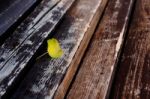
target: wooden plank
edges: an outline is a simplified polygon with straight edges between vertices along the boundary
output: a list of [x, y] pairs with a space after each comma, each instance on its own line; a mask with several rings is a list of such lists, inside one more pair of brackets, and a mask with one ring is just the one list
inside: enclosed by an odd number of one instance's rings
[[1, 0], [0, 3], [0, 36], [13, 24], [28, 10], [31, 6], [37, 2], [37, 0]]
[[[86, 43], [88, 42], [92, 35], [97, 24], [101, 14], [104, 7], [104, 6], [101, 0], [93, 0], [91, 3], [91, 0], [77, 0], [73, 6], [64, 18], [62, 22], [58, 28], [56, 29], [54, 37], [58, 39], [64, 51], [64, 54], [62, 58], [58, 59], [50, 59], [48, 55], [44, 56], [36, 62], [32, 69], [31, 70], [25, 78], [18, 90], [15, 94], [13, 98], [14, 99], [19, 98], [36, 99], [36, 97], [43, 99], [44, 98], [50, 99], [53, 98], [56, 91], [61, 82], [61, 81], [66, 73], [66, 71], [70, 65], [71, 62], [74, 57], [75, 53], [79, 50], [77, 50], [82, 41], [87, 45]], [[86, 39], [83, 39], [84, 35], [86, 35]], [[83, 49], [85, 50], [83, 43], [82, 45]], [[81, 57], [78, 53], [79, 58], [81, 58]], [[83, 51], [84, 52], [79, 52], [81, 53], [85, 52]]]
[[106, 5], [108, 1], [109, 0], [102, 0], [97, 12], [95, 14], [91, 23], [90, 24], [90, 29], [89, 27], [85, 34], [80, 45], [77, 50], [74, 56], [74, 57], [71, 62], [67, 70], [62, 82], [60, 84], [55, 94], [54, 98], [57, 99], [63, 99], [65, 98], [65, 94], [66, 95], [72, 80], [74, 76], [77, 71], [77, 69], [79, 66], [81, 60], [90, 41], [91, 38], [96, 28], [94, 27], [97, 26], [98, 23], [100, 18], [101, 18], [102, 12], [103, 12]]
[[25, 67], [30, 61], [30, 60], [34, 54], [38, 49], [41, 45], [42, 43], [45, 39], [51, 32], [55, 27], [66, 12], [70, 7], [74, 1], [75, 0], [63, 0], [59, 2], [57, 6], [56, 6], [50, 11], [46, 13], [47, 14], [43, 16], [38, 23], [33, 26], [33, 29], [31, 29], [30, 34], [22, 43], [12, 54], [11, 56], [6, 62], [2, 67], [1, 65], [0, 72], [0, 95], [3, 95], [6, 91], [7, 88], [11, 85], [18, 75]]
[[76, 99], [78, 96], [78, 99], [90, 99], [88, 98], [95, 99], [106, 99], [108, 98], [109, 90], [111, 86], [113, 75], [114, 72], [116, 68], [116, 64], [118, 59], [122, 44], [124, 40], [124, 36], [126, 32], [127, 27], [130, 14], [133, 4], [133, 0], [125, 0], [127, 1], [121, 0], [112, 0], [109, 2], [103, 17], [97, 30], [93, 37], [81, 64], [79, 71], [68, 93], [67, 98], [70, 99]]
[[115, 79], [112, 91], [111, 96], [113, 99], [150, 99], [150, 55], [150, 5], [150, 0], [137, 0], [136, 6], [134, 13], [133, 18], [131, 22], [131, 27], [129, 28], [129, 32], [127, 38], [124, 49], [123, 54], [120, 61], [118, 70], [116, 74], [116, 79]]
[[25, 19], [25, 20], [16, 30], [2, 45], [1, 47], [0, 45], [0, 67], [1, 69], [3, 65], [6, 64], [6, 63], [14, 52], [15, 52], [17, 48], [18, 49], [25, 40], [36, 30], [35, 25], [37, 25], [41, 19], [43, 17], [61, 0], [44, 0], [33, 12], [33, 13], [26, 18], [28, 19]]

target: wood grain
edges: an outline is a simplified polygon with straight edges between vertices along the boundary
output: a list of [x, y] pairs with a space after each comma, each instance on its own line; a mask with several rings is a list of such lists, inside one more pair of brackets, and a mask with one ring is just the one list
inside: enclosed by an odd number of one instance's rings
[[[64, 15], [66, 12], [70, 7], [74, 1], [75, 0], [63, 0], [59, 2], [57, 6], [56, 6], [51, 10], [46, 13], [40, 20], [37, 24], [35, 24], [29, 32], [29, 34], [26, 38], [17, 49], [13, 52], [4, 65], [1, 65], [0, 72], [0, 95], [3, 95], [6, 91], [6, 89], [10, 86], [21, 71], [25, 68], [27, 64], [30, 60], [34, 54], [38, 49], [41, 45], [45, 39], [52, 31], [53, 30]], [[9, 43], [8, 44], [9, 46]]]
[[37, 2], [37, 0], [1, 0], [0, 3], [0, 36], [13, 24], [28, 10], [31, 6]]
[[39, 24], [39, 22], [54, 6], [61, 0], [45, 0], [31, 13], [32, 14], [28, 16], [24, 21], [16, 30], [2, 45], [1, 47], [0, 45], [0, 68], [2, 68], [6, 63], [14, 52], [18, 49], [25, 40], [36, 30], [35, 25]]
[[[78, 48], [82, 41], [85, 34], [85, 33], [89, 33], [89, 38], [87, 37], [86, 36], [87, 43], [90, 38], [95, 28], [99, 18], [101, 11], [100, 9], [102, 1], [100, 0], [93, 0], [91, 3], [91, 0], [77, 0], [64, 18], [58, 28], [56, 29], [54, 37], [58, 39], [64, 52], [64, 56], [59, 59], [50, 59], [48, 55], [42, 57], [41, 59], [37, 60], [37, 61], [22, 83], [18, 90], [15, 94], [13, 98], [14, 99], [18, 99], [22, 98], [29, 99], [36, 99], [37, 97], [40, 99], [49, 99], [53, 98], [55, 93], [63, 78], [66, 73], [66, 71], [70, 65], [70, 64], [76, 53]], [[89, 31], [90, 28], [90, 33]]]
[[136, 7], [134, 13], [133, 18], [131, 22], [131, 27], [129, 28], [129, 32], [127, 38], [124, 49], [123, 54], [120, 61], [118, 71], [117, 71], [113, 86], [113, 88], [111, 91], [111, 95], [112, 99], [150, 99], [150, 5], [150, 0], [137, 0]]
[[71, 87], [67, 96], [67, 99], [77, 99], [75, 98], [82, 99], [103, 99], [108, 98], [109, 91], [112, 81], [113, 74], [116, 68], [116, 64], [119, 56], [122, 44], [124, 40], [124, 36], [127, 28], [129, 17], [133, 4], [133, 0], [125, 0], [127, 1], [121, 0], [111, 0], [108, 4], [107, 8], [101, 21], [97, 31], [94, 35], [89, 46], [81, 64], [81, 66], [77, 75]]
[[109, 0], [102, 0], [101, 3], [90, 24], [90, 26], [86, 32], [83, 38], [81, 43], [76, 52], [73, 59], [72, 58], [71, 64], [70, 64], [68, 69], [67, 70], [62, 82], [61, 83], [58, 88], [55, 94], [55, 95], [54, 99], [64, 99], [67, 92], [67, 90], [68, 90], [72, 80], [75, 75], [75, 74], [77, 71], [77, 69], [83, 56], [92, 36], [94, 34], [96, 27], [97, 26], [105, 7], [108, 1]]

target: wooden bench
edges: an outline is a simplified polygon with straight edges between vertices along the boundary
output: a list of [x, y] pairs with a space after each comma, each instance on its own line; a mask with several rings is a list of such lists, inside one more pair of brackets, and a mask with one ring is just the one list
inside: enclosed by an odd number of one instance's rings
[[[6, 14], [17, 15], [17, 17], [12, 17], [13, 21], [8, 21], [12, 24], [7, 25], [0, 29], [2, 33], [0, 43], [0, 99], [52, 99], [65, 99], [63, 98], [72, 99], [105, 99], [109, 98], [118, 99], [149, 99], [150, 95], [150, 81], [149, 77], [150, 73], [149, 59], [150, 29], [150, 2], [147, 0], [92, 0], [35, 0], [26, 7], [21, 6], [22, 12], [16, 12], [12, 14], [8, 12]], [[53, 59], [49, 55], [45, 55], [39, 59], [38, 57], [47, 51], [47, 39], [56, 38], [59, 42], [64, 52], [63, 56], [58, 59]], [[8, 34], [7, 31], [11, 28], [14, 28]], [[20, 5], [24, 4], [20, 0], [19, 6]], [[1, 21], [0, 26], [4, 23]], [[16, 27], [12, 26], [16, 23]], [[19, 22], [16, 20], [22, 20]]]

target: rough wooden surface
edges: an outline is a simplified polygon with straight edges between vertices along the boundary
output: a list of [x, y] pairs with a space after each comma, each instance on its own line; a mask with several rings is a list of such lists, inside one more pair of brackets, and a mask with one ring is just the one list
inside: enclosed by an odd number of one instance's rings
[[[102, 1], [100, 0], [93, 0], [91, 3], [91, 0], [77, 0], [74, 4], [61, 23], [57, 29], [56, 29], [54, 37], [58, 39], [64, 51], [64, 54], [62, 58], [58, 59], [50, 59], [48, 55], [44, 56], [40, 59], [37, 60], [37, 61], [27, 76], [14, 96], [13, 99], [19, 99], [23, 98], [28, 99], [35, 99], [39, 98], [40, 99], [42, 98], [49, 99], [53, 98], [56, 91], [66, 72], [83, 38], [88, 29], [91, 28], [89, 34], [93, 33], [97, 23], [100, 15], [97, 15], [98, 13], [100, 14], [99, 9], [101, 12], [100, 8]], [[91, 23], [94, 17], [95, 22], [94, 23], [96, 24], [91, 24]], [[88, 39], [90, 39], [90, 35]]]
[[36, 30], [35, 25], [39, 24], [39, 22], [54, 6], [61, 0], [45, 0], [31, 13], [32, 14], [28, 16], [27, 19], [25, 19], [23, 23], [17, 28], [15, 32], [11, 35], [10, 36], [2, 45], [1, 47], [0, 45], [0, 68], [2, 68], [6, 63], [14, 52], [18, 49], [25, 40]]
[[0, 3], [0, 36], [13, 24], [18, 20], [16, 19], [19, 19], [32, 5], [36, 2], [38, 1], [36, 0], [1, 0]]
[[115, 81], [113, 85], [113, 89], [111, 91], [111, 98], [114, 99], [150, 99], [150, 0], [137, 0], [136, 7], [131, 23], [126, 41], [125, 46], [123, 50], [123, 54], [120, 61], [118, 70], [115, 77]]
[[113, 72], [115, 71], [118, 58], [124, 38], [124, 37], [128, 23], [129, 15], [133, 5], [133, 0], [110, 0], [110, 1], [105, 12], [103, 17], [100, 23], [99, 27], [97, 31], [94, 35], [89, 46], [81, 64], [81, 66], [73, 84], [71, 87], [67, 96], [68, 99], [77, 99], [75, 98], [82, 99], [103, 99], [107, 98], [107, 94], [109, 94], [109, 90], [112, 82]]
[[[16, 50], [11, 54], [7, 61], [5, 60], [4, 60], [0, 62], [6, 61], [2, 66], [1, 64], [0, 71], [0, 95], [3, 95], [6, 91], [6, 90], [12, 83], [18, 75], [25, 67], [32, 57], [37, 50], [41, 45], [42, 43], [45, 39], [51, 32], [55, 27], [66, 12], [70, 7], [74, 1], [75, 0], [61, 0], [53, 9], [49, 11], [36, 23], [27, 33], [29, 33], [29, 34]], [[15, 39], [12, 39], [12, 41], [8, 42], [7, 41], [8, 45], [6, 48], [9, 46], [9, 43], [15, 41]], [[2, 52], [5, 53], [7, 52], [7, 49], [6, 52]], [[21, 36], [23, 35], [18, 35]], [[50, 6], [49, 4], [48, 6]], [[5, 55], [4, 56], [5, 58]]]
[[55, 94], [55, 97], [53, 98], [58, 99], [64, 99], [66, 94], [67, 94], [67, 90], [68, 90], [72, 80], [75, 75], [75, 74], [77, 71], [77, 69], [83, 56], [92, 36], [95, 31], [96, 27], [98, 24], [100, 17], [101, 19], [102, 12], [103, 12], [106, 5], [108, 1], [109, 0], [102, 0], [99, 6], [99, 7], [94, 15], [94, 16], [90, 24], [90, 26], [86, 32], [83, 38], [81, 43], [80, 44], [80, 45], [77, 50], [70, 64], [68, 69], [67, 70], [64, 78], [63, 79], [63, 80], [59, 86]]

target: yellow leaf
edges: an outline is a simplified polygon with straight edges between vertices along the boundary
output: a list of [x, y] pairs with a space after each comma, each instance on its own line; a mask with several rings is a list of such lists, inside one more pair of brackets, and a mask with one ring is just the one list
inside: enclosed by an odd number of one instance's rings
[[54, 38], [47, 40], [48, 46], [47, 50], [49, 55], [53, 58], [59, 58], [63, 55], [63, 51], [60, 46], [58, 41]]

